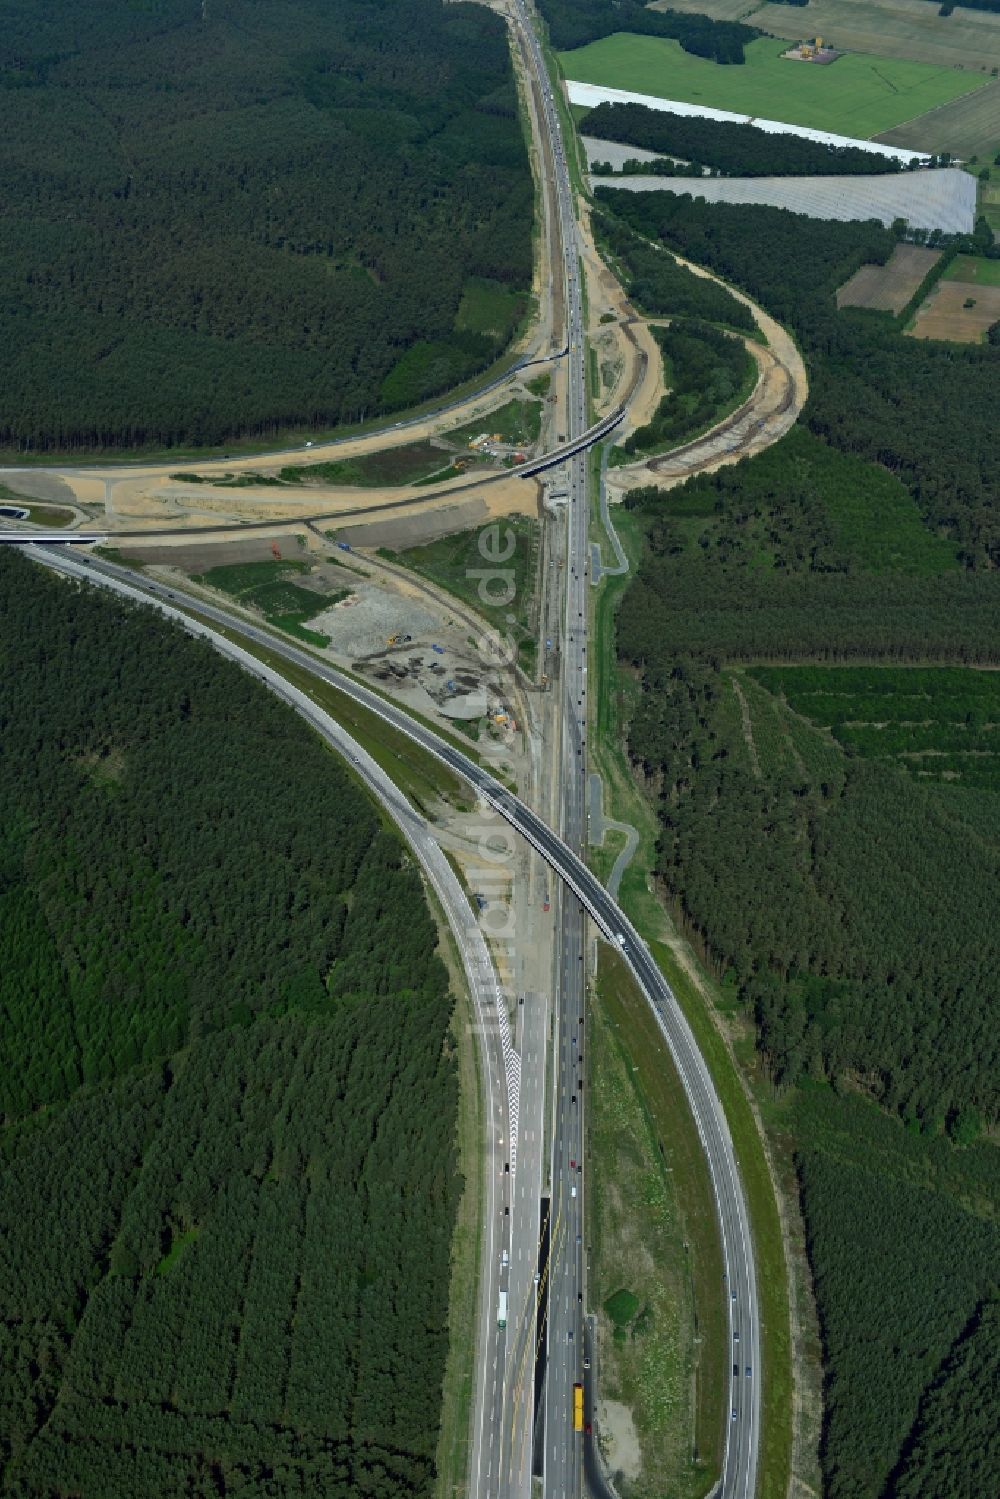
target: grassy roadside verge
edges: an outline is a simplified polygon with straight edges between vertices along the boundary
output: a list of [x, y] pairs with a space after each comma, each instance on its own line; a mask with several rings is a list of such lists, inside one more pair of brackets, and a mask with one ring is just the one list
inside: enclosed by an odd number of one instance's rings
[[664, 1490], [695, 1499], [710, 1489], [720, 1466], [725, 1386], [721, 1359], [728, 1357], [721, 1254], [707, 1165], [667, 1049], [650, 1010], [618, 954], [602, 948], [591, 1006], [590, 1059], [588, 1240], [592, 1248], [589, 1293], [601, 1331], [601, 1396], [622, 1401], [633, 1413], [643, 1457], [643, 1474], [627, 1485], [635, 1499], [658, 1499]]
[[0, 504], [28, 512], [28, 518], [31, 523], [53, 529], [67, 527], [75, 518], [75, 509], [69, 506], [55, 505], [45, 503], [19, 493], [0, 481]]
[[535, 590], [541, 527], [536, 519], [511, 515], [468, 530], [456, 533], [422, 545], [401, 550], [383, 549], [386, 559], [415, 573], [470, 607], [501, 638], [509, 637], [517, 649], [519, 663], [527, 672], [533, 669], [538, 637], [532, 623], [535, 615]]
[[[761, 1317], [763, 1392], [758, 1493], [761, 1499], [786, 1499], [790, 1471], [793, 1387], [787, 1277], [780, 1223], [765, 1149], [741, 1075], [711, 1012], [716, 1003], [713, 987], [705, 978], [696, 986], [665, 939], [673, 935], [668, 918], [647, 883], [647, 873], [654, 865], [658, 829], [653, 807], [636, 782], [624, 750], [624, 735], [630, 709], [639, 684], [619, 669], [615, 649], [614, 612], [628, 581], [627, 577], [604, 579], [593, 604], [592, 661], [596, 661], [597, 689], [591, 705], [594, 721], [591, 737], [592, 760], [604, 779], [605, 815], [634, 824], [639, 833], [639, 846], [622, 879], [619, 901], [651, 948], [693, 1030], [724, 1106], [746, 1194], [754, 1239]], [[642, 521], [618, 506], [612, 518], [631, 564], [637, 560], [642, 545]]]
[[581, 164], [579, 138], [574, 119], [564, 93], [564, 76], [558, 59], [549, 44], [546, 30], [543, 23], [539, 20], [541, 49], [549, 80], [560, 126], [565, 155], [573, 191], [585, 199], [589, 196]]
[[483, 1102], [477, 1049], [473, 1039], [471, 1002], [452, 934], [442, 916], [441, 923], [445, 958], [457, 997], [449, 1036], [455, 1051], [459, 1075], [458, 1163], [464, 1182], [452, 1243], [452, 1268], [448, 1309], [449, 1346], [442, 1391], [440, 1428], [436, 1459], [435, 1499], [463, 1499], [468, 1490], [471, 1427], [476, 1375], [476, 1319], [482, 1237], [482, 1176]]
[[431, 816], [435, 800], [442, 799], [457, 807], [470, 805], [471, 794], [464, 785], [431, 755], [342, 692], [304, 670], [291, 665], [281, 657], [261, 649], [256, 653], [294, 685], [300, 688], [349, 731], [357, 741], [390, 776], [393, 782], [424, 816]]
[[649, 943], [696, 1037], [724, 1107], [747, 1200], [753, 1234], [760, 1311], [763, 1385], [758, 1493], [761, 1499], [785, 1499], [790, 1477], [793, 1389], [787, 1275], [781, 1229], [773, 1184], [761, 1136], [738, 1068], [707, 1008], [705, 995], [677, 960], [672, 950], [660, 941]]

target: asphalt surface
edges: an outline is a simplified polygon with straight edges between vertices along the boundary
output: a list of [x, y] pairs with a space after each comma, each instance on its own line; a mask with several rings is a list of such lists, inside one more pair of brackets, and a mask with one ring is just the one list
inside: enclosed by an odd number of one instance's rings
[[[543, 1493], [553, 1499], [577, 1499], [582, 1492], [584, 1436], [573, 1431], [573, 1384], [586, 1381], [583, 1338], [584, 1282], [584, 1097], [579, 1056], [584, 1053], [586, 923], [582, 903], [565, 888], [559, 894], [555, 959], [549, 1178], [550, 1226], [547, 1274], [542, 1461]], [[560, 661], [560, 831], [566, 846], [581, 856], [588, 828], [585, 789], [586, 659], [586, 606], [583, 581], [587, 540], [587, 449], [621, 420], [623, 408], [588, 429], [585, 333], [575, 210], [558, 113], [528, 5], [517, 2], [515, 9], [524, 29], [542, 99], [542, 121], [547, 134], [555, 195], [559, 251], [561, 256], [568, 338], [566, 442], [547, 467], [565, 464], [567, 503], [565, 594]], [[527, 1499], [529, 1489], [511, 1486], [509, 1499]]]
[[[540, 1141], [533, 1138], [544, 1100], [547, 1011], [541, 1006], [525, 1014], [522, 1032], [524, 1133], [521, 1166], [512, 1179], [504, 1170], [510, 1139], [498, 1027], [489, 1025], [483, 1071], [501, 1082], [503, 1124], [487, 1149], [487, 1214], [479, 1320], [480, 1346], [469, 1493], [481, 1499], [527, 1499], [531, 1486], [531, 1395], [539, 1298], [546, 1309], [543, 1474], [547, 1499], [580, 1499], [586, 1470], [588, 1490], [601, 1494], [604, 1484], [590, 1439], [572, 1431], [573, 1384], [584, 1382], [588, 1419], [594, 1403], [594, 1360], [585, 1372], [584, 1133], [584, 1027], [586, 914], [618, 946], [656, 1015], [686, 1092], [708, 1161], [719, 1214], [726, 1280], [720, 1288], [729, 1309], [733, 1354], [723, 1473], [715, 1492], [722, 1499], [753, 1499], [757, 1465], [760, 1373], [759, 1318], [748, 1215], [724, 1113], [689, 1027], [649, 951], [582, 858], [587, 826], [586, 790], [588, 509], [586, 450], [621, 420], [625, 407], [587, 428], [586, 353], [574, 204], [557, 111], [527, 4], [513, 1], [539, 87], [553, 170], [568, 324], [566, 440], [522, 471], [524, 475], [566, 464], [567, 512], [566, 588], [561, 651], [561, 797], [559, 834], [473, 761], [384, 699], [297, 647], [215, 606], [183, 598], [184, 608], [238, 633], [334, 685], [428, 750], [478, 790], [481, 800], [522, 833], [561, 878], [553, 1014], [549, 1181], [548, 1258], [535, 1281], [534, 1251], [543, 1173]], [[50, 565], [156, 603], [192, 629], [190, 617], [171, 606], [178, 597], [167, 586], [96, 559], [71, 558], [63, 547], [44, 558]], [[315, 705], [252, 657], [242, 662], [314, 722]], [[508, 1293], [508, 1327], [498, 1328], [496, 1312], [501, 1287]], [[240, 660], [239, 648], [212, 634], [217, 647]], [[499, 1124], [494, 1084], [490, 1087], [489, 1118]], [[464, 910], [482, 944], [477, 922], [463, 897]], [[481, 976], [476, 981], [484, 1006], [489, 1004]], [[504, 1002], [494, 980], [493, 1005]]]
[[[669, 987], [637, 932], [582, 858], [533, 811], [469, 757], [390, 702], [300, 648], [222, 608], [181, 596], [164, 584], [98, 558], [73, 556], [66, 547], [32, 547], [28, 551], [53, 568], [153, 604], [189, 628], [198, 626], [178, 605], [212, 624], [222, 626], [334, 686], [425, 749], [474, 788], [482, 800], [527, 839], [561, 879], [569, 912], [582, 905], [606, 937], [617, 945], [655, 1013], [687, 1095], [706, 1154], [720, 1217], [726, 1283], [719, 1293], [728, 1296], [732, 1332], [740, 1334], [739, 1368], [753, 1371], [732, 1381], [731, 1407], [737, 1414], [727, 1425], [724, 1473], [716, 1492], [727, 1499], [750, 1499], [755, 1481], [759, 1427], [760, 1348], [759, 1317], [748, 1215], [723, 1109], [689, 1027]], [[555, 1170], [552, 1224], [558, 1221], [572, 1248], [560, 1277], [550, 1268], [550, 1300], [556, 1312], [578, 1291], [572, 1277], [582, 1266], [581, 1191], [573, 1199], [568, 1170]], [[581, 1157], [569, 1145], [582, 1139], [581, 1104], [566, 1103], [573, 1039], [564, 1026], [556, 1041], [560, 1080], [553, 1091], [558, 1105], [553, 1141], [565, 1159]], [[550, 1361], [547, 1401], [552, 1417], [565, 1417], [566, 1434], [571, 1430], [570, 1414], [555, 1392], [576, 1368], [567, 1343], [559, 1345], [557, 1328], [550, 1328], [549, 1342], [558, 1357]], [[579, 1484], [580, 1452], [566, 1436], [556, 1438], [555, 1458], [547, 1444], [546, 1465], [557, 1464], [570, 1482]], [[564, 927], [563, 970], [571, 969], [571, 927]], [[262, 677], [267, 670], [255, 657], [247, 669]], [[233, 655], [231, 643], [213, 635], [213, 644]], [[482, 1406], [484, 1423], [493, 1420], [488, 1396]], [[504, 1346], [491, 1355], [496, 1362], [507, 1358]], [[492, 1493], [484, 1474], [478, 1494]], [[562, 1491], [566, 1499], [580, 1490], [571, 1486]], [[564, 1018], [566, 992], [559, 999]], [[476, 1439], [495, 1448], [483, 1434]]]
[[[515, 0], [515, 12], [524, 28], [542, 92], [555, 181], [566, 296], [569, 350], [567, 436], [568, 518], [566, 595], [562, 658], [562, 791], [560, 855], [556, 858], [554, 836], [534, 818], [530, 828], [506, 793], [496, 803], [562, 874], [565, 884], [561, 902], [554, 1042], [551, 1196], [552, 1224], [565, 1224], [564, 1234], [551, 1238], [543, 1486], [547, 1499], [577, 1499], [582, 1490], [585, 1453], [591, 1488], [600, 1489], [597, 1455], [571, 1430], [573, 1383], [583, 1381], [588, 1411], [594, 1406], [593, 1369], [583, 1370], [585, 1292], [584, 1175], [568, 1164], [583, 1161], [584, 1070], [577, 1061], [584, 1044], [585, 943], [584, 907], [619, 947], [653, 1009], [677, 1065], [708, 1160], [718, 1210], [726, 1281], [719, 1294], [726, 1296], [734, 1356], [727, 1364], [730, 1397], [722, 1474], [715, 1492], [722, 1499], [751, 1499], [755, 1488], [759, 1439], [760, 1335], [753, 1253], [747, 1210], [724, 1113], [694, 1039], [671, 991], [650, 954], [613, 899], [586, 868], [581, 857], [586, 833], [587, 613], [589, 508], [586, 451], [593, 439], [587, 427], [586, 352], [576, 223], [571, 182], [557, 113], [527, 0]], [[623, 414], [619, 409], [609, 422], [608, 431]]]
[[[506, 1358], [506, 1332], [498, 1327], [497, 1313], [501, 1286], [506, 1286], [507, 1264], [511, 1257], [510, 1220], [504, 1213], [509, 1178], [505, 1171], [510, 1133], [507, 1078], [498, 1009], [505, 999], [478, 919], [431, 827], [402, 794], [384, 770], [345, 729], [306, 694], [251, 653], [161, 599], [157, 601], [160, 610], [256, 676], [314, 728], [343, 757], [393, 819], [416, 856], [440, 902], [459, 949], [471, 999], [484, 1088], [483, 1180], [485, 1213], [477, 1315], [476, 1410], [470, 1467], [471, 1492], [483, 1495], [498, 1492], [498, 1450], [494, 1435], [502, 1416], [503, 1375]], [[96, 565], [72, 556], [61, 546], [57, 555], [40, 550], [36, 542], [28, 554], [66, 574], [90, 581], [100, 581], [138, 603], [150, 603], [149, 596], [124, 569], [105, 569], [100, 580], [93, 577]]]

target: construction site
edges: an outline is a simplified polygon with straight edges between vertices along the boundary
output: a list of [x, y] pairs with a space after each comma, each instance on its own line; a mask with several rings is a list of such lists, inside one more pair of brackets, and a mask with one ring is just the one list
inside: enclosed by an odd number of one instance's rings
[[822, 36], [817, 36], [812, 39], [803, 41], [781, 54], [786, 59], [807, 62], [820, 65], [829, 65], [845, 54], [841, 51], [837, 50], [828, 42], [824, 43]]

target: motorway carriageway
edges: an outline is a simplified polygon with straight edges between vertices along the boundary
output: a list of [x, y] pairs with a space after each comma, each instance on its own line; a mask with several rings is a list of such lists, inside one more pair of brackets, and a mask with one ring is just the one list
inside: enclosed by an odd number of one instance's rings
[[532, 844], [589, 913], [604, 935], [619, 948], [653, 1011], [682, 1081], [708, 1163], [719, 1218], [726, 1282], [719, 1294], [727, 1295], [737, 1377], [731, 1379], [731, 1417], [727, 1423], [722, 1477], [714, 1492], [716, 1499], [753, 1499], [759, 1442], [761, 1364], [759, 1315], [753, 1253], [748, 1213], [724, 1111], [693, 1035], [677, 1001], [638, 932], [588, 867], [533, 811], [469, 757], [369, 689], [301, 649], [219, 607], [180, 595], [165, 585], [103, 560], [71, 557], [62, 547], [38, 548], [39, 560], [62, 572], [120, 591], [125, 587], [189, 626], [188, 611], [254, 642], [340, 690], [434, 756], [473, 787], [485, 801]]

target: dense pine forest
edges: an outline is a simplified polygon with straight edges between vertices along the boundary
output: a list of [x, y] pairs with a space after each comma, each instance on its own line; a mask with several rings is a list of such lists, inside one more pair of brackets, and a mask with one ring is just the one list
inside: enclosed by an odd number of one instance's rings
[[997, 1213], [1000, 1179], [994, 1142], [956, 1148], [945, 1138], [930, 1139], [903, 1130], [858, 1097], [808, 1085], [768, 1111], [775, 1125], [796, 1137], [804, 1214], [827, 1367], [823, 1448], [824, 1492], [834, 1499], [979, 1499], [992, 1490], [1000, 1456], [1000, 1435], [994, 1418], [997, 1346], [987, 1347], [1000, 1243]]
[[[913, 494], [928, 525], [956, 538], [965, 567], [981, 569], [1000, 566], [1000, 515], [995, 504], [1000, 488], [1000, 446], [995, 439], [1000, 413], [1000, 347], [948, 344], [905, 337], [891, 314], [855, 309], [836, 310], [834, 292], [863, 262], [886, 262], [896, 241], [893, 233], [874, 223], [835, 223], [768, 207], [720, 204], [657, 192], [633, 194], [600, 187], [596, 199], [630, 228], [718, 272], [757, 300], [795, 334], [805, 354], [810, 376], [810, 398], [803, 419], [810, 428], [840, 450], [863, 457], [899, 476]], [[983, 221], [976, 234], [992, 237]]]
[[[725, 175], [867, 175], [899, 172], [901, 162], [857, 147], [837, 147], [790, 134], [770, 133], [752, 125], [674, 114], [631, 103], [603, 103], [588, 112], [579, 122], [580, 134], [661, 153], [700, 167], [709, 167]], [[672, 161], [641, 162], [642, 171], [672, 173]]]
[[455, 1164], [456, 1080], [447, 1037], [451, 1002], [419, 876], [358, 788], [300, 722], [244, 674], [148, 613], [48, 577], [6, 549], [0, 559], [2, 765], [0, 769], [0, 925], [3, 1031], [0, 1227], [0, 1492], [22, 1499], [313, 1495], [407, 1499], [430, 1494], [446, 1346], [450, 1242], [459, 1185]]
[[11, 0], [0, 40], [0, 167], [4, 183], [4, 241], [0, 256], [0, 328], [6, 353], [0, 445], [30, 451], [221, 441], [232, 435], [349, 422], [435, 394], [483, 368], [502, 350], [525, 311], [531, 276], [532, 187], [503, 22], [483, 7], [430, 0], [254, 0], [158, 0], [82, 5], [75, 0]]
[[735, 405], [741, 393], [750, 391], [756, 366], [742, 341], [695, 319], [674, 319], [668, 327], [654, 327], [654, 335], [662, 351], [666, 391], [651, 422], [635, 430], [620, 447], [623, 455], [662, 451], [704, 430]]
[[695, 13], [651, 10], [639, 0], [539, 0], [538, 8], [548, 27], [553, 46], [559, 50], [569, 50], [620, 31], [678, 40], [684, 51], [723, 64], [744, 64], [744, 45], [763, 34], [754, 27], [738, 22], [717, 20]]
[[644, 241], [642, 237], [612, 216], [601, 214], [592, 218], [595, 236], [602, 253], [609, 258], [636, 306], [652, 316], [689, 316], [711, 322], [722, 323], [751, 333], [756, 325], [749, 309], [716, 281], [699, 276]]
[[791, 1149], [798, 1174], [823, 1347], [825, 1394], [820, 1460], [830, 1499], [978, 1494], [997, 1457], [979, 1382], [989, 1376], [998, 1244], [1000, 1061], [993, 1011], [1000, 975], [994, 896], [1000, 874], [1000, 693], [995, 666], [1000, 659], [1000, 523], [997, 518], [1000, 369], [997, 350], [911, 341], [889, 314], [835, 310], [834, 290], [860, 263], [887, 259], [895, 237], [877, 225], [822, 223], [773, 210], [601, 192], [604, 207], [653, 244], [660, 242], [728, 276], [793, 329], [806, 357], [812, 391], [800, 425], [766, 453], [664, 493], [649, 487], [627, 497], [645, 532], [644, 554], [617, 616], [619, 661], [639, 687], [627, 732], [630, 754], [655, 803], [660, 829], [654, 872], [663, 897], [718, 979], [723, 1003], [756, 1027], [754, 1074], [762, 1110]]

